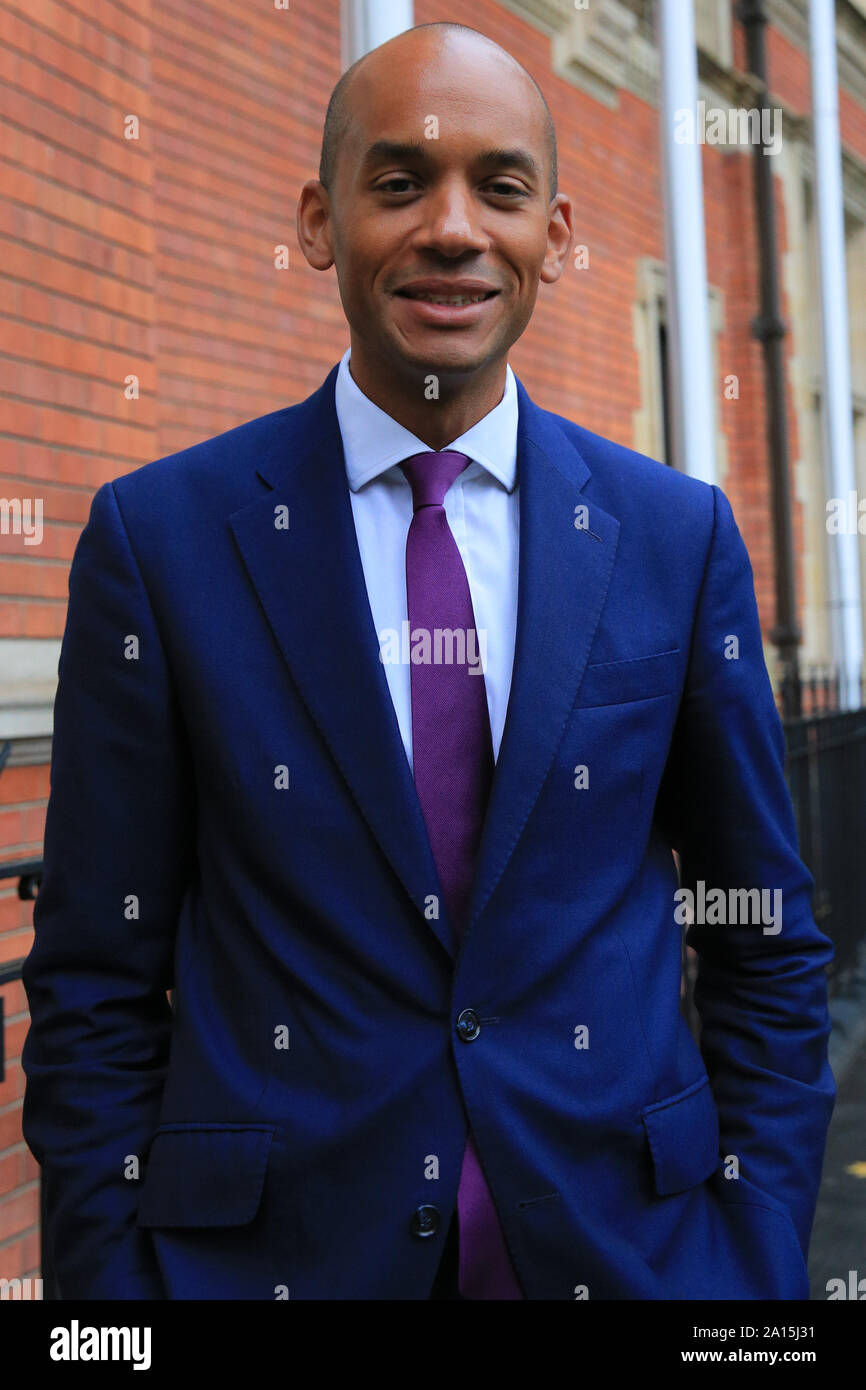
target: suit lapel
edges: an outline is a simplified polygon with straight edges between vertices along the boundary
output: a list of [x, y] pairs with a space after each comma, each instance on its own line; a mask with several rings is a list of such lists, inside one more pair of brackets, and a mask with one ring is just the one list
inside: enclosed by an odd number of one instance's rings
[[[509, 863], [550, 767], [576, 696], [602, 610], [618, 541], [619, 521], [581, 493], [592, 475], [582, 456], [551, 415], [534, 405], [518, 379], [519, 418], [518, 435], [519, 539], [518, 609], [514, 663], [507, 713], [479, 854], [470, 913], [470, 928], [482, 913]], [[577, 528], [575, 510], [580, 504], [587, 511]]]
[[[334, 398], [336, 366], [320, 389], [287, 416], [287, 424], [268, 453], [257, 459], [257, 472], [270, 490], [231, 514], [230, 521], [248, 573], [293, 679], [375, 837], [413, 901], [423, 911], [425, 897], [434, 893], [444, 902], [432, 852], [381, 661], [356, 538]], [[451, 957], [457, 948], [444, 907], [441, 916], [429, 924]], [[275, 527], [276, 508], [288, 508], [289, 529]]]

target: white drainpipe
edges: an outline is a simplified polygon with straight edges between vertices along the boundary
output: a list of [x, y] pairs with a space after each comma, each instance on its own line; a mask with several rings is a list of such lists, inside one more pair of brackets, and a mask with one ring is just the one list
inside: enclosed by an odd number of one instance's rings
[[[832, 497], [843, 501], [845, 514], [850, 493], [856, 490], [849, 350], [844, 222], [844, 200], [841, 166], [836, 58], [835, 8], [833, 0], [810, 0], [810, 31], [812, 102], [815, 158], [815, 204], [818, 241], [823, 362], [823, 435], [827, 468], [825, 474]], [[834, 644], [837, 658], [843, 667], [843, 701], [851, 708], [859, 706], [859, 674], [863, 658], [863, 626], [859, 569], [858, 534], [849, 530], [829, 535], [833, 597]]]
[[371, 50], [415, 24], [413, 0], [342, 0], [341, 12], [342, 44], [341, 62], [344, 71], [355, 61]]
[[[665, 196], [666, 251], [668, 271], [668, 340], [670, 347], [669, 375], [674, 464], [682, 471], [710, 483], [716, 483], [715, 424], [707, 282], [701, 158], [701, 148], [697, 141], [697, 61], [692, 0], [659, 0], [661, 78], [661, 126]], [[674, 138], [684, 112], [689, 113], [695, 138], [680, 143]]]

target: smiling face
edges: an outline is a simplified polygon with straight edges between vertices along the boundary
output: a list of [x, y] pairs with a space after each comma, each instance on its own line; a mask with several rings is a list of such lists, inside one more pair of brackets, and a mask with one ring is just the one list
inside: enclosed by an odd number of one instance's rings
[[[351, 329], [353, 377], [396, 375], [415, 382], [432, 372], [457, 385], [478, 373], [503, 372], [508, 351], [530, 321], [540, 281], [558, 280], [572, 241], [571, 202], [562, 194], [550, 200], [546, 113], [533, 83], [499, 47], [477, 38], [410, 30], [372, 53], [352, 78], [347, 98], [352, 115], [340, 147], [330, 196], [316, 180], [306, 185], [299, 211], [299, 231], [307, 258], [320, 269], [335, 263], [343, 308]], [[441, 304], [433, 300], [458, 295], [481, 300], [470, 304]]]

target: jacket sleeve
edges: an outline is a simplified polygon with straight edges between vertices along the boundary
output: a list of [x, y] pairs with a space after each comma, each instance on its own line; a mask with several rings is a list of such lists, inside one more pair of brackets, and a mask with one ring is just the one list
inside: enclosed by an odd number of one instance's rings
[[818, 930], [811, 913], [812, 877], [799, 856], [794, 813], [785, 777], [785, 740], [764, 661], [751, 564], [727, 497], [714, 485], [714, 526], [695, 618], [684, 691], [660, 797], [671, 840], [680, 857], [681, 886], [696, 894], [699, 879], [710, 889], [766, 889], [766, 907], [781, 906], [780, 921], [733, 925], [713, 925], [697, 921], [687, 929], [686, 941], [698, 954], [694, 1001], [700, 1020], [700, 1045], [719, 1115], [722, 1155], [737, 1155], [742, 1175], [788, 1205], [805, 1256], [813, 1222], [828, 1127], [836, 1091], [826, 1052], [830, 1029], [825, 968], [833, 957], [832, 943]]
[[23, 1111], [24, 1138], [43, 1170], [48, 1238], [61, 1297], [131, 1299], [165, 1297], [147, 1232], [135, 1228], [137, 1202], [146, 1154], [157, 1120], [170, 1046], [173, 944], [192, 854], [193, 787], [188, 748], [159, 634], [111, 482], [95, 492], [87, 525], [78, 540], [69, 576], [69, 605], [59, 661], [49, 799], [45, 823], [43, 881], [34, 906], [35, 940], [22, 971], [32, 1020], [21, 1058], [27, 1081]]

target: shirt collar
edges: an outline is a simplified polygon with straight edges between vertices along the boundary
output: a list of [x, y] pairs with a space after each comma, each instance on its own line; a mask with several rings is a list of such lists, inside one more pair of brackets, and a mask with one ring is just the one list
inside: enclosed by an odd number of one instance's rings
[[[374, 403], [360, 389], [349, 371], [350, 347], [340, 361], [335, 390], [335, 405], [343, 444], [349, 488], [354, 492], [413, 454], [430, 451], [428, 446]], [[474, 473], [473, 463], [481, 466], [511, 492], [516, 483], [518, 403], [514, 373], [507, 363], [505, 389], [502, 399], [491, 411], [446, 447], [467, 454], [472, 459], [466, 474]]]

